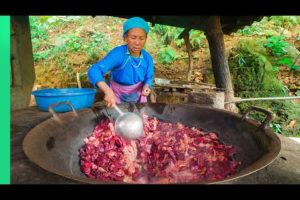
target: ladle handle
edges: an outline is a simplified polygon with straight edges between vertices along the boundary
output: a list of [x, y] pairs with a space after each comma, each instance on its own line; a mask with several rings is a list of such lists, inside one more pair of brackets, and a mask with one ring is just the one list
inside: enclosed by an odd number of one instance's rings
[[76, 117], [77, 116], [78, 116], [76, 112], [74, 107], [71, 102], [67, 101], [63, 102], [54, 103], [50, 105], [49, 105], [48, 109], [51, 114], [52, 112], [52, 114], [55, 119], [59, 119], [59, 118], [56, 112], [54, 111], [54, 107], [65, 104], [66, 105], [70, 106], [72, 110], [72, 111]]
[[273, 117], [271, 112], [259, 107], [251, 106], [245, 111], [245, 112], [242, 117], [242, 120], [244, 120], [247, 116], [249, 112], [253, 110], [264, 113], [266, 116], [263, 122], [261, 122], [261, 126], [260, 124], [259, 129], [265, 129], [267, 125], [272, 119]]
[[117, 110], [120, 115], [123, 115], [124, 114], [119, 108], [116, 104], [112, 106]]

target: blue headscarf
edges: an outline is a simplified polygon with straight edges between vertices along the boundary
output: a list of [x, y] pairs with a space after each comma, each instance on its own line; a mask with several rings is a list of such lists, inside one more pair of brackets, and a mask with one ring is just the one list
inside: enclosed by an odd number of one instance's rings
[[128, 19], [123, 25], [123, 38], [125, 35], [130, 29], [135, 28], [139, 28], [143, 29], [146, 33], [147, 35], [149, 31], [149, 27], [146, 21], [143, 19], [139, 17], [135, 17]]

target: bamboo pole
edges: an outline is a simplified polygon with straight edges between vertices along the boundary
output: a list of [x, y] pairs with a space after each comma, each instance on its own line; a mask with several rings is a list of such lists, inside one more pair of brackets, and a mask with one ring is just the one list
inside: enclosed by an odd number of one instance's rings
[[240, 102], [249, 101], [264, 100], [287, 100], [296, 99], [300, 99], [300, 96], [291, 96], [287, 97], [270, 97], [254, 98], [247, 98], [243, 99], [239, 98], [241, 99], [236, 98], [236, 99], [232, 101], [224, 102], [224, 104], [227, 104]]
[[80, 78], [80, 73], [76, 73], [77, 82], [78, 88], [82, 88]]

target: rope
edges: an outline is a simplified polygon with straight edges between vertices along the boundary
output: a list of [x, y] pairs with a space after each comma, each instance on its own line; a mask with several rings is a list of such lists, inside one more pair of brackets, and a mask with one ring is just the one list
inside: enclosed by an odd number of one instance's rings
[[234, 103], [248, 101], [263, 100], [285, 100], [296, 99], [300, 99], [300, 96], [292, 96], [288, 97], [269, 97], [257, 98], [253, 98], [239, 99], [231, 101], [225, 102], [223, 103], [225, 104]]

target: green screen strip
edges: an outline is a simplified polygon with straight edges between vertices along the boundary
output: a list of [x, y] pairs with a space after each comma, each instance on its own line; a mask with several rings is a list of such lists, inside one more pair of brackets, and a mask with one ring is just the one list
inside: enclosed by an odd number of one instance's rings
[[10, 184], [10, 72], [10, 16], [0, 16], [0, 72], [1, 76], [0, 81], [0, 89], [1, 93], [0, 104], [0, 184]]

